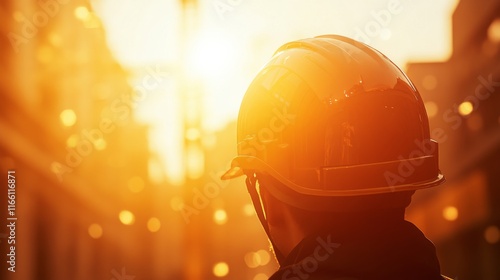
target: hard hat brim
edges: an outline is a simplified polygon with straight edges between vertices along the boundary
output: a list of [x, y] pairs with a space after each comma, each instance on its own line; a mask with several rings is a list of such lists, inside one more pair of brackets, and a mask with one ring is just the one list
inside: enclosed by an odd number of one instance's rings
[[248, 173], [263, 172], [267, 173], [292, 190], [299, 194], [325, 197], [370, 195], [406, 191], [411, 191], [433, 187], [444, 183], [445, 179], [441, 171], [435, 168], [437, 165], [437, 156], [429, 155], [417, 158], [407, 159], [378, 163], [336, 167], [323, 168], [317, 171], [326, 174], [326, 180], [325, 185], [331, 184], [335, 184], [335, 174], [358, 174], [358, 177], [351, 177], [352, 181], [358, 180], [367, 169], [376, 172], [391, 172], [391, 170], [397, 172], [397, 167], [406, 162], [419, 160], [424, 161], [417, 167], [425, 173], [428, 170], [437, 170], [436, 174], [428, 174], [424, 179], [417, 181], [412, 180], [412, 178], [399, 176], [407, 181], [400, 184], [369, 187], [352, 188], [352, 186], [345, 187], [336, 187], [335, 189], [317, 188], [309, 188], [298, 184], [286, 178], [271, 166], [259, 158], [252, 156], [246, 156], [242, 155], [236, 157], [232, 160], [231, 167], [228, 171], [221, 176], [222, 180], [232, 179], [244, 175]]

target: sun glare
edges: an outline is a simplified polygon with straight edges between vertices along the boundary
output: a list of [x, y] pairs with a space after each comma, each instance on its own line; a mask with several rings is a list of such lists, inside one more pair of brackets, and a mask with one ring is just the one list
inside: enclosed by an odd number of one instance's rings
[[209, 80], [212, 79], [220, 79], [231, 72], [236, 65], [234, 65], [235, 57], [234, 45], [228, 39], [221, 36], [206, 35], [202, 35], [195, 39], [188, 54], [187, 69], [188, 75], [191, 75]]
[[[339, 5], [333, 2], [312, 7], [305, 2], [296, 6], [290, 5], [286, 11], [301, 14], [281, 29], [273, 23], [290, 20], [286, 13], [273, 15], [263, 14], [256, 20], [251, 14], [254, 9], [261, 9], [256, 2], [234, 7], [220, 18], [213, 6], [200, 4], [197, 11], [192, 13], [182, 12], [182, 5], [170, 1], [153, 0], [147, 5], [132, 1], [107, 0], [103, 1], [94, 0], [92, 9], [81, 6], [75, 8], [73, 16], [85, 23], [94, 13], [102, 19], [102, 23], [107, 31], [107, 39], [114, 54], [125, 67], [156, 68], [159, 62], [171, 71], [173, 79], [172, 85], [156, 96], [152, 94], [140, 105], [158, 119], [149, 118], [146, 122], [151, 128], [150, 148], [158, 158], [149, 162], [148, 170], [150, 179], [157, 184], [167, 180], [170, 185], [181, 186], [187, 178], [199, 178], [204, 170], [202, 153], [193, 149], [186, 151], [183, 142], [186, 138], [190, 141], [206, 137], [206, 132], [191, 128], [185, 132], [183, 122], [187, 122], [193, 110], [188, 109], [178, 100], [184, 100], [181, 83], [195, 84], [203, 103], [202, 108], [194, 110], [202, 121], [203, 129], [215, 130], [223, 127], [237, 116], [238, 104], [250, 77], [280, 44], [300, 37], [317, 35], [328, 31], [353, 36], [356, 28], [364, 29], [378, 23], [368, 12], [381, 10], [385, 5], [352, 0], [354, 6], [367, 11], [367, 18], [353, 17], [351, 21], [345, 22], [348, 18], [333, 18], [326, 24], [321, 19], [323, 12]], [[402, 14], [394, 15], [390, 26], [381, 26], [380, 36], [369, 39], [380, 47], [385, 46], [393, 59], [403, 64], [411, 56], [447, 56], [451, 51], [447, 37], [452, 24], [449, 15], [458, 1], [454, 0], [448, 3], [435, 4], [436, 16], [420, 23], [424, 26], [431, 24], [436, 27], [425, 31], [425, 36], [437, 40], [434, 44], [427, 44], [420, 33], [410, 44], [406, 37], [399, 35], [414, 25], [411, 19], [404, 22]], [[411, 8], [429, 5], [431, 1], [405, 4], [405, 12]], [[492, 38], [496, 38], [497, 29], [495, 24], [491, 29]], [[279, 8], [279, 3], [268, 3], [269, 9]], [[165, 104], [161, 109], [153, 109], [158, 104]], [[431, 88], [436, 85], [432, 80], [427, 83]], [[318, 16], [318, 20], [307, 20], [312, 16]], [[415, 16], [412, 12], [404, 15]]]

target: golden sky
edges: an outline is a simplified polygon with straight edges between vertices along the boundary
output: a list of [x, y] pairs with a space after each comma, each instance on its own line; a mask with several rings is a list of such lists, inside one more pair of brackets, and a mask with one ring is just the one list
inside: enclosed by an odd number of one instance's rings
[[[199, 2], [198, 15], [198, 47], [193, 50], [191, 56], [199, 62], [196, 70], [206, 78], [208, 115], [207, 127], [211, 128], [220, 127], [230, 119], [236, 116], [240, 99], [250, 78], [281, 44], [291, 40], [323, 34], [338, 34], [360, 38], [385, 54], [401, 67], [408, 61], [439, 60], [447, 59], [451, 52], [451, 14], [458, 1], [454, 0], [424, 0], [420, 1], [398, 0], [367, 1], [357, 0], [317, 0], [313, 2], [294, 0], [208, 0]], [[118, 60], [126, 66], [140, 66], [161, 64], [176, 65], [180, 63], [181, 20], [182, 16], [179, 1], [155, 0], [138, 1], [130, 0], [94, 0], [92, 4], [103, 21], [108, 35], [108, 41]], [[220, 106], [223, 99], [226, 106]]]
[[[148, 67], [170, 69], [170, 79], [138, 107], [136, 114], [138, 119], [150, 125], [151, 147], [167, 170], [167, 177], [180, 184], [185, 176], [179, 162], [182, 157], [182, 126], [179, 122], [182, 114], [178, 83], [180, 69], [187, 68], [188, 74], [202, 82], [202, 133], [205, 139], [210, 136], [210, 132], [222, 128], [228, 123], [236, 119], [241, 99], [248, 85], [258, 71], [280, 45], [293, 40], [324, 34], [340, 34], [363, 41], [381, 51], [403, 69], [407, 61], [425, 61], [446, 60], [451, 54], [451, 16], [458, 0], [423, 0], [419, 1], [399, 0], [364, 1], [360, 0], [320, 0], [312, 1], [290, 0], [210, 0], [200, 1], [192, 29], [192, 41], [183, 48], [182, 13], [179, 1], [155, 0], [92, 0], [93, 7], [105, 26], [108, 42], [115, 56], [124, 67], [142, 71]], [[153, 165], [152, 171], [164, 168]]]

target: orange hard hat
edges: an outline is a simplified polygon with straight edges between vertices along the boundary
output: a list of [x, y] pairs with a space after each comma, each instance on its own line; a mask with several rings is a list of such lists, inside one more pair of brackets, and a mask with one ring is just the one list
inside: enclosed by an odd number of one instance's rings
[[233, 159], [231, 167], [221, 178], [228, 179], [246, 174], [250, 176], [260, 173], [268, 174], [278, 181], [276, 193], [288, 193], [287, 198], [296, 200], [293, 204], [300, 204], [301, 196], [316, 197], [364, 196], [415, 190], [435, 186], [445, 181], [439, 169], [437, 143], [430, 138], [428, 119], [421, 97], [412, 82], [396, 65], [380, 52], [364, 44], [346, 37], [333, 34], [290, 42], [280, 47], [251, 83], [241, 103], [237, 126], [238, 155]]

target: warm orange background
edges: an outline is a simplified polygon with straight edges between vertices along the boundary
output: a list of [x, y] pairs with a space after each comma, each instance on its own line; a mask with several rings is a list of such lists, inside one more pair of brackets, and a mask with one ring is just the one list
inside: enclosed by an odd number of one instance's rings
[[[0, 279], [86, 279], [134, 279], [139, 280], [172, 279], [201, 280], [212, 279], [265, 280], [277, 269], [265, 235], [255, 215], [242, 179], [226, 182], [218, 179], [236, 153], [235, 122], [240, 102], [246, 87], [259, 69], [279, 46], [287, 41], [329, 33], [336, 33], [356, 38], [377, 48], [401, 66], [415, 83], [424, 100], [431, 124], [431, 134], [440, 144], [441, 165], [448, 182], [438, 188], [419, 191], [406, 214], [436, 245], [443, 273], [455, 279], [500, 279], [500, 55], [500, 2], [494, 0], [430, 1], [389, 0], [373, 1], [306, 1], [210, 0], [204, 1], [126, 0], [4, 0], [0, 6], [0, 178], [4, 178], [0, 195]], [[7, 170], [16, 171], [16, 273], [8, 271], [7, 186]]]

